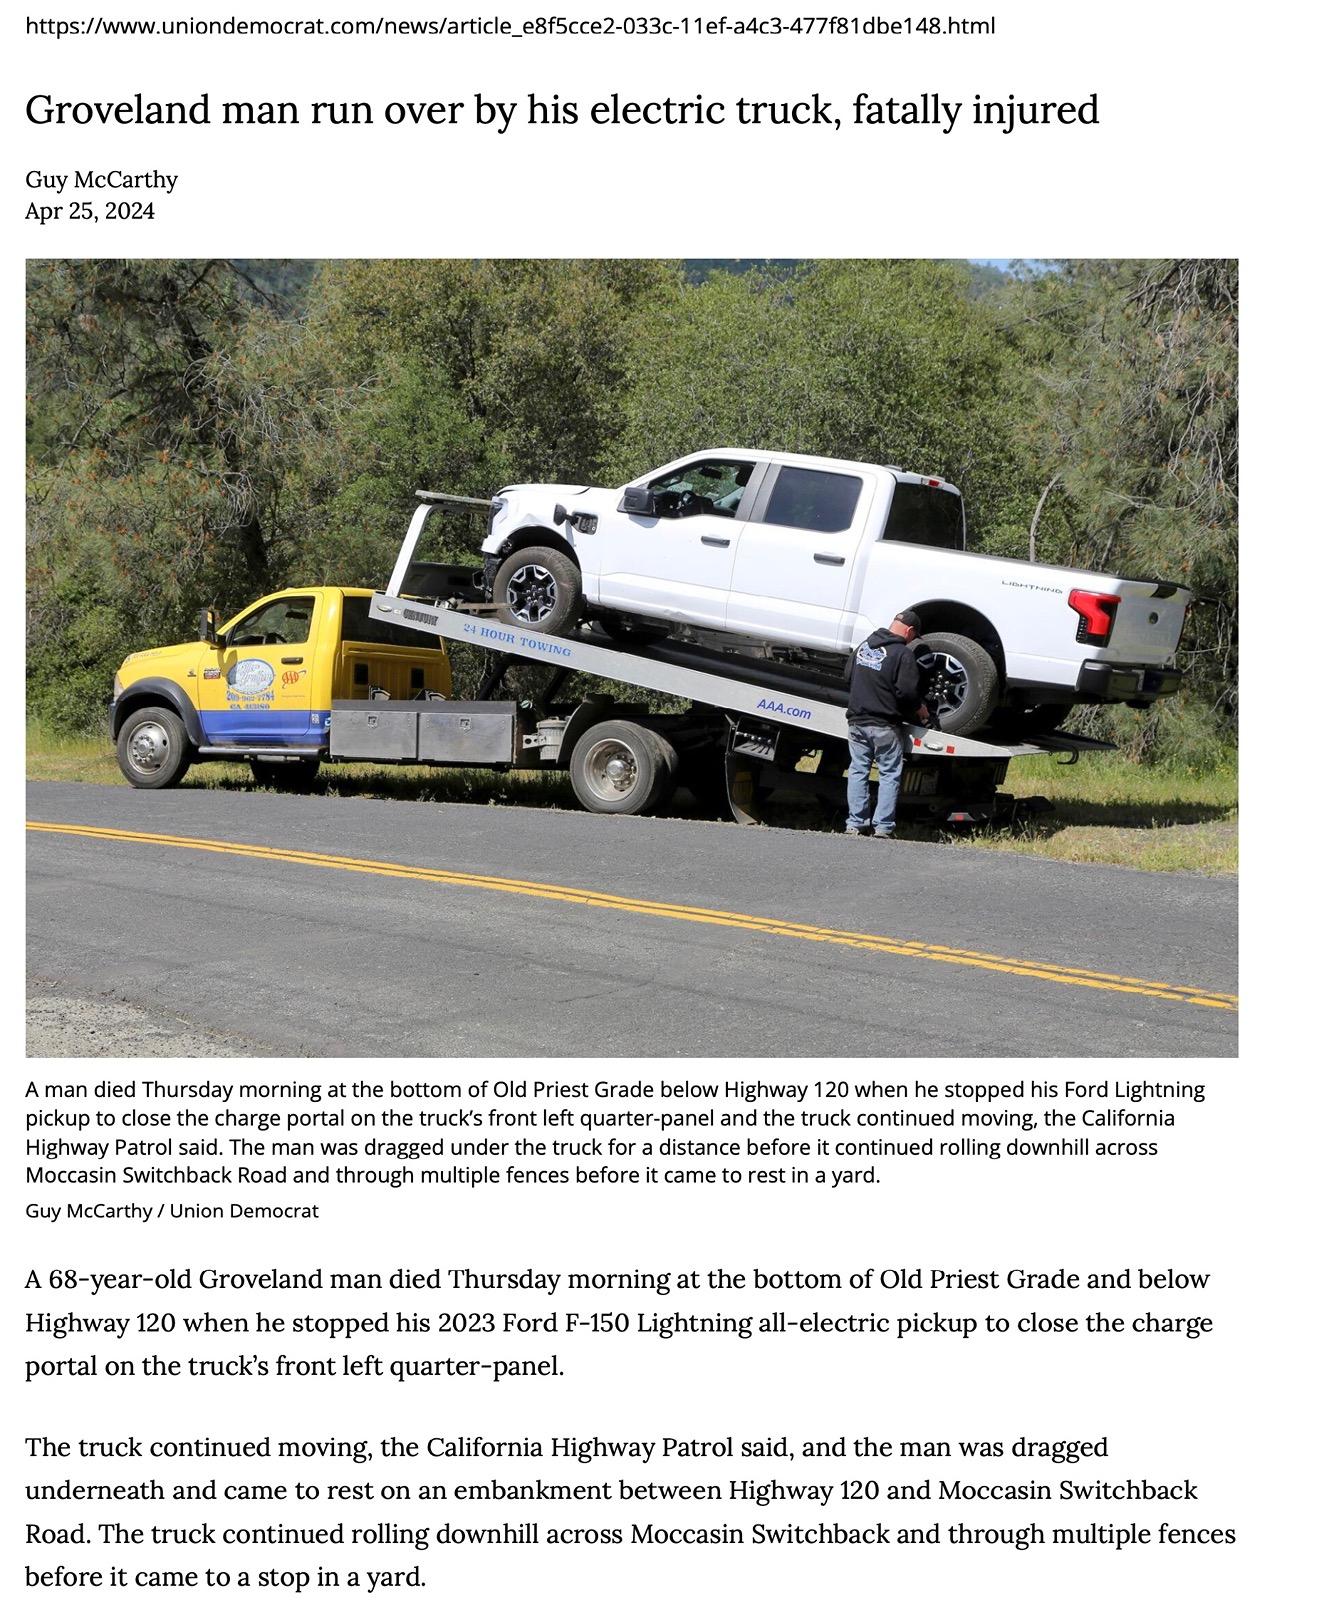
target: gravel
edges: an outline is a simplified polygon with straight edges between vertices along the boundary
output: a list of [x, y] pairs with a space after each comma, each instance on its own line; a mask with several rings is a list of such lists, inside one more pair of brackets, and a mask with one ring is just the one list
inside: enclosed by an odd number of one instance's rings
[[27, 1056], [42, 1058], [98, 1057], [185, 1058], [261, 1056], [268, 1053], [242, 1038], [202, 1030], [188, 1021], [109, 998], [86, 998], [60, 992], [38, 981], [29, 985], [27, 1001]]

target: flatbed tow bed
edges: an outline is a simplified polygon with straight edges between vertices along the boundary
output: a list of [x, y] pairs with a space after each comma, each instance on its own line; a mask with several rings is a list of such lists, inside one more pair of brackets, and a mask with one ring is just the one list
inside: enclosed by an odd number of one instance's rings
[[[494, 653], [475, 700], [359, 700], [334, 702], [330, 721], [329, 758], [568, 770], [579, 801], [590, 810], [630, 814], [653, 810], [682, 782], [699, 799], [745, 823], [759, 822], [768, 801], [802, 795], [843, 810], [847, 758], [846, 685], [823, 674], [675, 641], [611, 638], [592, 623], [567, 636], [537, 632], [498, 621], [493, 608], [465, 598], [464, 579], [443, 599], [412, 597], [415, 550], [431, 512], [478, 508], [488, 502], [423, 493], [386, 589], [373, 595], [369, 612], [384, 622]], [[1011, 743], [960, 736], [912, 724], [899, 810], [902, 819], [957, 824], [1004, 820], [1051, 809], [1047, 800], [1021, 800], [998, 792], [1012, 758], [1057, 752], [1075, 761], [1082, 753], [1113, 748], [1104, 742], [1060, 733]], [[685, 711], [659, 714], [612, 694], [592, 694], [573, 704], [558, 704], [554, 696], [573, 672], [689, 702]], [[518, 661], [550, 668], [544, 687], [520, 700], [496, 699], [508, 671]]]

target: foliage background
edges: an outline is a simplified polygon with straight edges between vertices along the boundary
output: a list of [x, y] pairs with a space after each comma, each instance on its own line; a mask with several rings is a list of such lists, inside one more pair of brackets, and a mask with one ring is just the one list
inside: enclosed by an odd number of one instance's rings
[[197, 608], [213, 602], [227, 612], [286, 583], [379, 584], [390, 567], [417, 485], [483, 496], [509, 481], [623, 482], [657, 463], [708, 445], [754, 446], [889, 462], [945, 475], [965, 492], [973, 548], [1023, 556], [1034, 534], [1039, 559], [1187, 582], [1202, 595], [1187, 634], [1188, 690], [1152, 711], [1076, 713], [1140, 759], [1205, 767], [1231, 755], [1237, 707], [1237, 263], [1229, 260], [1063, 260], [1007, 270], [952, 261], [368, 261], [82, 260], [31, 262], [28, 287], [28, 687], [30, 712], [46, 725], [70, 732], [99, 724], [114, 670], [129, 651], [192, 636]]

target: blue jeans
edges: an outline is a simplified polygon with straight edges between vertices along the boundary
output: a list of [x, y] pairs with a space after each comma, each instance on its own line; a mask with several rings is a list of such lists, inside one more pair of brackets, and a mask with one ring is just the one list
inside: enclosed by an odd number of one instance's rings
[[[889, 834], [894, 831], [896, 808], [904, 761], [904, 734], [898, 726], [886, 725], [849, 724], [850, 764], [848, 778], [849, 828], [862, 829], [871, 825], [876, 834]], [[870, 804], [869, 772], [875, 758], [879, 779], [875, 812], [869, 817]]]

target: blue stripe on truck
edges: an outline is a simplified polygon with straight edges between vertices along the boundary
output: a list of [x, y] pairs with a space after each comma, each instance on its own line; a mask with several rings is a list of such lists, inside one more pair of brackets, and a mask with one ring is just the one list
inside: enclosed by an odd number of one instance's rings
[[330, 711], [291, 711], [255, 708], [242, 710], [204, 711], [200, 714], [204, 733], [211, 744], [246, 744], [255, 742], [274, 745], [316, 748], [325, 745]]

